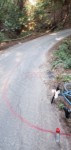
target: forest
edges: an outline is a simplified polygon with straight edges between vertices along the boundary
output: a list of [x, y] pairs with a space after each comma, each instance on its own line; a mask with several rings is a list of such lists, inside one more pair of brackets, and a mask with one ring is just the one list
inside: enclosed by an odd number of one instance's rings
[[60, 30], [66, 28], [70, 28], [71, 26], [71, 0], [0, 0], [0, 42], [10, 39], [14, 39], [25, 36], [29, 34], [34, 32], [38, 33], [47, 31], [48, 30]]

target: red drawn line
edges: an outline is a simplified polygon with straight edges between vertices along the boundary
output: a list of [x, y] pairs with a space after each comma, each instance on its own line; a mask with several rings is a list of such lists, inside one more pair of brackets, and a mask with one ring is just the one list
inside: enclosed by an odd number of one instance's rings
[[[42, 132], [54, 134], [55, 134], [57, 133], [50, 130], [45, 129], [37, 126], [31, 123], [19, 114], [14, 110], [9, 101], [7, 95], [7, 91], [10, 79], [11, 75], [12, 77], [12, 72], [14, 72], [17, 67], [21, 64], [21, 62], [17, 64], [11, 72], [8, 77], [6, 81], [4, 86], [3, 97], [4, 101], [5, 101], [8, 108], [13, 115], [19, 119], [24, 123], [28, 125], [30, 127], [34, 129], [38, 130]], [[60, 134], [64, 136], [69, 136], [70, 138], [71, 134], [61, 133]]]

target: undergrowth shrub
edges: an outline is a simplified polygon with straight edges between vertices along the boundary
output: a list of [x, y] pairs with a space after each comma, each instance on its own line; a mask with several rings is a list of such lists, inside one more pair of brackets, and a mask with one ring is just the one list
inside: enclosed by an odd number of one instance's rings
[[4, 33], [0, 32], [0, 42], [1, 42], [7, 39], [7, 38]]
[[58, 50], [54, 52], [54, 56], [55, 58], [53, 63], [53, 67], [55, 67], [55, 68], [59, 66], [59, 64], [62, 64], [65, 69], [71, 69], [71, 41], [69, 38], [68, 40], [64, 40], [62, 44], [59, 46]]

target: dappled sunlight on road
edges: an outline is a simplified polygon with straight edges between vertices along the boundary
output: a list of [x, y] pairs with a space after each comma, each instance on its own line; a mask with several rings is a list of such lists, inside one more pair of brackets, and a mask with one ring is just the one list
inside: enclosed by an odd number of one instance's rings
[[52, 33], [49, 35], [53, 35], [53, 36], [58, 34], [56, 33]]
[[65, 37], [62, 36], [55, 39], [58, 41], [59, 41], [63, 39]]
[[17, 52], [15, 61], [18, 62], [20, 62], [22, 58], [22, 56], [23, 56], [21, 52]]
[[22, 55], [22, 53], [21, 52], [17, 52], [16, 56], [18, 56], [18, 57]]
[[63, 36], [56, 37], [57, 35], [57, 33], [52, 33], [49, 35], [54, 36], [55, 36], [55, 39], [57, 41], [59, 41], [63, 39], [65, 37]]

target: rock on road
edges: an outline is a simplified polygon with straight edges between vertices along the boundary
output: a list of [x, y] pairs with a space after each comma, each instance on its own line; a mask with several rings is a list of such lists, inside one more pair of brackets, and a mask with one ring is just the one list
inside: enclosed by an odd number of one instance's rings
[[58, 117], [50, 103], [50, 99], [48, 99], [47, 95], [48, 91], [48, 87], [44, 84], [43, 79], [45, 79], [45, 68], [40, 69], [42, 68], [41, 67], [46, 61], [46, 52], [55, 44], [60, 40], [67, 36], [71, 34], [71, 29], [69, 29], [57, 33], [53, 33], [48, 35], [43, 36], [28, 42], [21, 44], [13, 46], [15, 47], [10, 48], [3, 52], [4, 53], [0, 55], [0, 150], [70, 150], [68, 143], [68, 142], [65, 136], [61, 136], [61, 138], [60, 145], [56, 144], [55, 139], [55, 134], [53, 134], [46, 131], [49, 130], [55, 132], [56, 127], [60, 127], [62, 131], [64, 131], [63, 130]]

